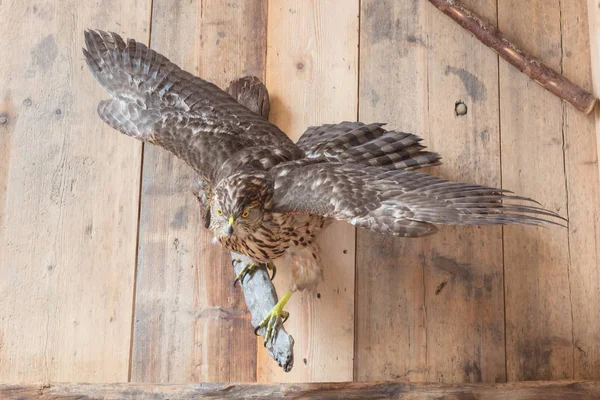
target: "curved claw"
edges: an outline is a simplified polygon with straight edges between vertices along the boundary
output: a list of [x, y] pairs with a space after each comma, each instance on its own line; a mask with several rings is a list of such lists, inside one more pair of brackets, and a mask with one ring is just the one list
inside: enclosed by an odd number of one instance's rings
[[289, 317], [289, 313], [286, 313], [288, 314], [284, 315], [282, 322], [283, 325], [286, 321], [287, 321]]
[[[241, 285], [242, 284], [246, 276], [252, 273], [256, 268], [256, 264], [247, 264], [240, 272], [235, 279], [233, 283], [234, 288], [239, 280]], [[232, 264], [237, 262], [241, 262], [241, 260], [237, 259], [233, 261], [232, 260]]]
[[273, 271], [271, 277], [270, 275], [270, 280], [273, 281], [274, 277], [275, 279], [277, 269], [275, 265], [273, 264], [271, 264], [271, 268], [269, 268], [273, 270], [271, 271]]
[[261, 336], [260, 335], [258, 332], [261, 328], [260, 323], [254, 330], [254, 334], [257, 336]]

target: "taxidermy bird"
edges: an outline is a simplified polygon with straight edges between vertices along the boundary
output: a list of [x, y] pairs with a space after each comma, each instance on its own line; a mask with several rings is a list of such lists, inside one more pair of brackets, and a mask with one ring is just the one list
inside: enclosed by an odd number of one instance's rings
[[276, 324], [289, 316], [284, 307], [293, 292], [300, 290], [314, 290], [323, 273], [315, 237], [328, 222], [338, 220], [382, 234], [403, 237], [419, 237], [435, 234], [437, 224], [460, 225], [497, 225], [512, 224], [535, 225], [554, 223], [558, 215], [508, 191], [478, 185], [451, 182], [414, 170], [439, 164], [440, 156], [426, 150], [417, 135], [385, 129], [380, 123], [345, 122], [309, 128], [295, 144], [276, 126], [237, 102], [234, 98], [216, 86], [181, 69], [162, 55], [131, 39], [125, 42], [118, 34], [88, 30], [85, 34], [86, 48], [83, 52], [92, 74], [112, 98], [98, 103], [98, 114], [104, 122], [120, 132], [145, 142], [159, 145], [183, 160], [199, 175], [202, 189], [200, 196], [205, 227], [211, 230], [216, 240], [233, 252], [248, 256], [255, 263], [247, 265], [238, 277], [242, 281], [259, 263], [274, 267], [273, 261], [285, 256], [290, 262], [293, 277], [288, 290], [257, 328], [267, 327], [266, 342], [272, 334]]

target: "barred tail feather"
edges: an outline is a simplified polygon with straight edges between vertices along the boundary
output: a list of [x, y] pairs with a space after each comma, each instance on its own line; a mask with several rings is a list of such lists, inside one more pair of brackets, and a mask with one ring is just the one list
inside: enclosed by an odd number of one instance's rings
[[323, 157], [331, 161], [336, 161], [382, 167], [398, 170], [412, 170], [440, 164], [441, 157], [436, 153], [424, 151], [425, 147], [419, 143], [423, 140], [415, 134], [393, 131], [387, 131], [381, 127], [385, 124], [378, 123], [366, 124], [359, 122], [343, 122], [335, 125], [326, 125], [310, 128], [302, 136], [298, 142], [299, 146], [304, 149], [309, 157]]

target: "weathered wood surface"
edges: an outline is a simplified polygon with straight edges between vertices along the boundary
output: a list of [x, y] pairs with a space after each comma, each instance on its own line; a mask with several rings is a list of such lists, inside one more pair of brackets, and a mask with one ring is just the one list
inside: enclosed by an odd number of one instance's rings
[[[357, 253], [357, 300], [358, 304], [355, 361], [356, 379], [366, 380], [398, 378], [421, 381], [460, 382], [500, 382], [505, 380], [503, 312], [502, 240], [500, 227], [443, 227], [437, 235], [421, 239], [392, 239], [359, 230]], [[360, 119], [366, 121], [390, 121], [388, 126], [422, 135], [425, 145], [443, 155], [443, 164], [433, 172], [448, 179], [501, 186], [499, 143], [498, 76], [497, 56], [429, 4], [404, 2], [364, 2], [361, 17], [361, 58]], [[469, 1], [469, 5], [492, 19], [496, 18], [495, 1]], [[460, 101], [467, 106], [467, 115], [456, 116], [455, 107]]]
[[[168, 382], [229, 381], [254, 381], [256, 377], [256, 341], [241, 290], [232, 286], [234, 278], [230, 254], [220, 246], [211, 244], [212, 235], [202, 228], [197, 202], [190, 191], [195, 176], [191, 169], [162, 149], [145, 145], [141, 205], [140, 230], [131, 379], [135, 381]], [[266, 44], [266, 2], [241, 0], [224, 2], [214, 0], [192, 1], [174, 1], [153, 0], [152, 46], [182, 67], [224, 88], [232, 79], [252, 74], [264, 79]]]
[[145, 0], [130, 1], [115, 9], [104, 2], [70, 1], [60, 2], [0, 2], [0, 12], [3, 22], [0, 28], [0, 44], [3, 54], [0, 64], [0, 117], [4, 121], [0, 126], [0, 380], [15, 382], [46, 380], [126, 381], [128, 370], [137, 228], [141, 147], [139, 143], [117, 134], [97, 118], [95, 105], [106, 95], [89, 74], [81, 53], [84, 26], [117, 30], [145, 41], [148, 35], [150, 2]]
[[571, 104], [580, 111], [588, 114], [594, 109], [597, 99], [588, 91], [554, 70], [535, 57], [519, 48], [516, 44], [508, 40], [497, 28], [457, 0], [429, 0], [434, 6], [454, 20], [464, 28], [473, 34], [476, 38], [496, 52], [504, 59], [534, 80], [547, 90]]
[[[271, 120], [296, 140], [308, 126], [356, 119], [358, 71], [358, 0], [340, 0], [324, 2], [305, 2], [273, 0], [269, 2], [267, 68], [266, 84], [271, 98]], [[347, 224], [333, 224], [322, 233], [319, 242], [323, 252], [324, 279], [315, 293], [298, 293], [293, 295], [286, 308], [291, 313], [285, 327], [295, 340], [295, 366], [291, 373], [285, 375], [260, 348], [258, 355], [258, 380], [262, 382], [299, 381], [338, 381], [351, 380], [353, 375], [354, 317], [354, 251], [355, 229]], [[281, 295], [291, 282], [290, 268], [278, 261], [278, 272], [275, 284]]]
[[[150, 2], [137, 0], [120, 3], [68, 1], [62, 6], [30, 1], [0, 3], [0, 41], [6, 54], [0, 66], [0, 381], [120, 381], [131, 380], [160, 382], [251, 381], [368, 380], [396, 378], [453, 382], [567, 378], [600, 380], [600, 279], [599, 252], [600, 184], [596, 132], [600, 124], [566, 106], [504, 61], [494, 64], [495, 55], [425, 1], [362, 0], [360, 14], [360, 70], [358, 66], [358, 0], [348, 2], [176, 1], [155, 0], [150, 24]], [[190, 193], [193, 172], [164, 151], [146, 146], [140, 206], [141, 145], [102, 124], [96, 115], [95, 104], [108, 95], [90, 77], [80, 52], [84, 27], [108, 29], [147, 42], [152, 31], [152, 46], [187, 69], [224, 87], [231, 79], [247, 74], [265, 78], [273, 95], [274, 121], [296, 138], [310, 124], [358, 119], [389, 122], [388, 126], [424, 135], [426, 145], [442, 153], [444, 165], [433, 172], [478, 183], [499, 184], [535, 198], [570, 219], [570, 229], [473, 228], [445, 229], [435, 238], [409, 240], [382, 238], [359, 230], [356, 254], [353, 228], [335, 227], [325, 245], [325, 279], [316, 294], [292, 296], [286, 329], [298, 339], [294, 374], [284, 375], [255, 337], [241, 291], [232, 287], [233, 274], [229, 254], [210, 244], [211, 235], [202, 233], [196, 201]], [[498, 1], [472, 1], [464, 4], [499, 26], [508, 38], [585, 89], [592, 88], [591, 72], [596, 74], [595, 93], [600, 93], [599, 9], [596, 1], [577, 0]], [[290, 282], [281, 264], [276, 281], [280, 291]], [[455, 101], [466, 104], [466, 116], [455, 116]], [[354, 313], [354, 258], [357, 262], [356, 317]], [[139, 247], [137, 241], [139, 206], [142, 214]], [[270, 14], [267, 50], [267, 8]], [[503, 291], [507, 305], [504, 325]], [[134, 281], [138, 248], [137, 286]]]
[[[587, 8], [589, 35], [587, 35], [589, 42], [589, 46], [588, 47], [590, 51], [592, 71], [593, 93], [598, 97], [600, 97], [600, 7], [596, 0], [587, 0]], [[600, 107], [597, 107], [595, 111], [594, 116], [596, 121], [595, 125], [596, 137], [597, 153], [600, 153]], [[577, 50], [585, 54], [585, 49], [582, 48]], [[583, 24], [583, 19], [579, 22]]]
[[[246, 304], [252, 316], [252, 326], [258, 327], [262, 321], [278, 302], [278, 296], [266, 268], [260, 267], [244, 279], [244, 283], [242, 287]], [[284, 372], [288, 372], [294, 367], [294, 352], [293, 354], [294, 341], [293, 337], [286, 332], [284, 324], [279, 323], [275, 328], [275, 331], [271, 338], [263, 343], [265, 350], [270, 356]], [[236, 276], [242, 271], [245, 265], [252, 262], [250, 258], [236, 253], [232, 253], [232, 262]], [[267, 329], [263, 327], [258, 331], [263, 341], [266, 336]], [[259, 351], [263, 347], [259, 345]]]
[[[508, 380], [555, 379], [570, 378], [573, 373], [572, 305], [569, 290], [569, 258], [568, 231], [564, 229], [526, 229], [519, 227], [506, 227], [504, 231], [504, 247], [506, 306], [506, 349]], [[565, 183], [564, 146], [564, 105], [560, 100], [545, 91], [501, 59], [500, 66], [500, 98], [502, 113], [502, 161], [503, 185], [525, 196], [534, 197], [548, 208], [568, 218], [568, 207]], [[563, 55], [560, 32], [561, 26], [559, 1], [534, 0], [526, 2], [509, 0], [500, 3], [499, 25], [509, 38], [534, 54], [538, 54], [553, 68], [560, 70]]]
[[[596, 149], [595, 120], [592, 116], [584, 116], [568, 107], [564, 107], [564, 134], [565, 174], [568, 200], [569, 230], [569, 249], [570, 261], [569, 270], [573, 325], [573, 379], [600, 379], [600, 297], [600, 215], [600, 182], [598, 166], [598, 154]], [[582, 1], [561, 1], [561, 18], [563, 53], [562, 73], [574, 82], [586, 88], [592, 88], [592, 68], [600, 68], [590, 63], [590, 39], [586, 22], [586, 4]]]
[[[504, 261], [505, 267], [507, 380], [553, 380], [573, 377], [573, 326], [569, 276], [568, 229], [529, 229], [521, 227], [504, 227]], [[513, 190], [524, 196], [534, 197], [546, 207], [565, 217], [569, 216], [565, 181], [564, 146], [564, 104], [503, 60], [500, 60], [500, 90], [502, 169], [503, 187]], [[564, 52], [561, 46], [560, 0], [533, 0], [525, 2], [517, 0], [507, 0], [499, 3], [499, 27], [511, 41], [542, 59], [552, 68], [560, 70]]]
[[435, 400], [444, 399], [467, 400], [532, 400], [536, 399], [555, 400], [564, 399], [575, 400], [594, 399], [600, 397], [600, 382], [564, 381], [560, 382], [527, 382], [491, 385], [462, 384], [458, 385], [426, 384], [398, 382], [346, 383], [265, 384], [226, 384], [214, 383], [179, 385], [127, 384], [48, 384], [26, 385], [0, 385], [0, 396], [6, 400], [29, 399], [52, 400], [56, 399], [105, 400], [137, 399], [174, 400], [212, 398], [229, 399], [283, 399], [318, 399], [322, 400], [345, 399], [406, 399]]

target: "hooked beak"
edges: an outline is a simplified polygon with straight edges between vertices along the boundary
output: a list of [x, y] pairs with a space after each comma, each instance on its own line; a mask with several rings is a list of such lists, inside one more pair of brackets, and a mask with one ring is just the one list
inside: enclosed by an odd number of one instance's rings
[[233, 229], [235, 222], [235, 220], [233, 216], [230, 216], [229, 219], [229, 224], [227, 232], [229, 236], [230, 237], [231, 237], [233, 233]]

